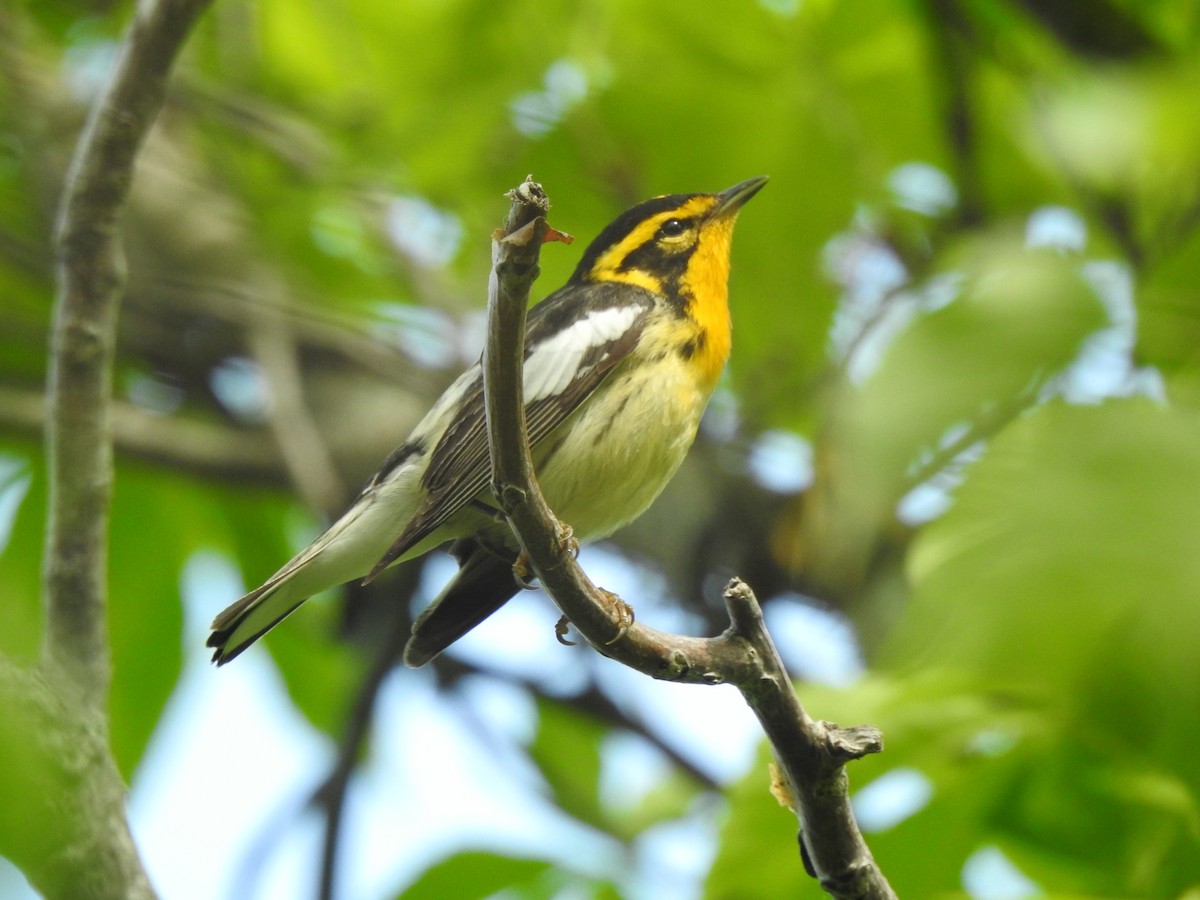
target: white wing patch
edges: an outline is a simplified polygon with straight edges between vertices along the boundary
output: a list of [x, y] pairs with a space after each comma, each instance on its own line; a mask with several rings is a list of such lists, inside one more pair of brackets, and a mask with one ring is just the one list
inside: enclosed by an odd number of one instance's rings
[[581, 370], [584, 357], [595, 348], [614, 341], [621, 337], [644, 311], [644, 307], [633, 305], [594, 311], [535, 347], [524, 365], [524, 399], [527, 404], [559, 394], [565, 391]]

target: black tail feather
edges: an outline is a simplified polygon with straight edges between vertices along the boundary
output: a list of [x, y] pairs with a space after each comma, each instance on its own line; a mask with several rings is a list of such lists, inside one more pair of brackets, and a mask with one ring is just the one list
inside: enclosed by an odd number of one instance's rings
[[447, 586], [413, 624], [411, 636], [405, 648], [404, 659], [406, 665], [415, 668], [428, 663], [450, 645], [493, 613], [521, 589], [511, 571], [517, 555], [515, 551], [498, 556], [496, 551], [471, 540], [460, 540], [451, 550], [460, 562], [460, 569]]
[[235, 645], [229, 645], [234, 634], [242, 624], [259, 606], [265, 596], [269, 597], [278, 586], [270, 582], [244, 596], [221, 612], [210, 626], [212, 630], [206, 641], [206, 646], [215, 649], [211, 661], [219, 667], [233, 660], [302, 604], [304, 597], [296, 601], [254, 634], [245, 636]]

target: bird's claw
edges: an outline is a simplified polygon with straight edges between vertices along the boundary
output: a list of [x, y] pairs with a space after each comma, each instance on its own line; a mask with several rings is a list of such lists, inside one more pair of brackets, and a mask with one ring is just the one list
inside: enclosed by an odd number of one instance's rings
[[555, 629], [556, 638], [560, 644], [567, 646], [576, 646], [576, 642], [566, 638], [569, 631], [570, 622], [566, 615], [562, 615], [556, 624]]
[[536, 577], [532, 571], [528, 558], [522, 549], [512, 567], [512, 572], [514, 579], [520, 588], [526, 590], [533, 590], [537, 587], [533, 582]]
[[[605, 646], [610, 646], [624, 637], [635, 622], [635, 614], [632, 606], [617, 595], [602, 588], [597, 588], [608, 605], [610, 616], [616, 620], [617, 631], [612, 638], [605, 642]], [[556, 638], [562, 645], [575, 646], [576, 642], [566, 638], [569, 632], [570, 622], [567, 616], [563, 614], [556, 624], [555, 629]]]
[[578, 558], [580, 550], [580, 543], [576, 538], [572, 528], [568, 525], [562, 522], [558, 523], [557, 538], [560, 550], [571, 553], [572, 557]]
[[[514, 579], [521, 588], [529, 590], [536, 589], [536, 585], [533, 583], [536, 576], [533, 572], [529, 559], [525, 551], [521, 550], [512, 568]], [[578, 557], [580, 545], [569, 525], [558, 523], [556, 538], [560, 550], [568, 552], [574, 557]]]
[[610, 607], [610, 614], [616, 621], [617, 631], [612, 638], [605, 642], [606, 646], [612, 645], [624, 637], [635, 622], [635, 615], [633, 607], [616, 594], [602, 588], [598, 588]]

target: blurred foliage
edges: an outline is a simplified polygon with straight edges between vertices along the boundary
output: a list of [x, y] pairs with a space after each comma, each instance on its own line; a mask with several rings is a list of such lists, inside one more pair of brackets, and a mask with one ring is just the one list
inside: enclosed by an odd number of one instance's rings
[[530, 897], [553, 896], [553, 893], [536, 887], [548, 878], [553, 870], [548, 863], [502, 856], [498, 854], [479, 852], [465, 852], [449, 858], [430, 868], [416, 881], [399, 894], [397, 900], [434, 900], [452, 896], [475, 897], [488, 897], [506, 889], [519, 890], [532, 882], [520, 895]]
[[[554, 198], [554, 224], [585, 241], [625, 206], [654, 193], [720, 189], [759, 172], [773, 178], [738, 224], [733, 280], [734, 360], [691, 460], [654, 510], [616, 539], [622, 551], [665, 576], [665, 590], [710, 633], [722, 629], [718, 586], [736, 571], [770, 604], [811, 603], [850, 616], [868, 657], [869, 674], [847, 688], [801, 687], [816, 716], [883, 726], [888, 752], [850, 768], [856, 789], [908, 773], [929, 791], [909, 816], [874, 827], [867, 839], [902, 897], [958, 896], [976, 890], [973, 863], [994, 850], [1048, 897], [1180, 897], [1200, 886], [1200, 782], [1195, 763], [1200, 707], [1194, 652], [1200, 629], [1200, 151], [1200, 7], [1176, 0], [803, 0], [538, 3], [222, 0], [195, 34], [162, 119], [141, 160], [127, 227], [131, 280], [122, 320], [116, 432], [118, 482], [112, 527], [113, 746], [126, 777], [135, 770], [193, 647], [182, 648], [181, 570], [198, 550], [225, 552], [255, 584], [335, 510], [301, 508], [328, 480], [347, 499], [453, 374], [477, 353], [490, 232], [505, 211], [501, 193], [532, 171]], [[20, 660], [37, 654], [44, 469], [36, 440], [53, 283], [50, 233], [66, 160], [129, 13], [128, 4], [39, 0], [0, 8], [0, 510], [0, 537], [0, 650]], [[661, 749], [675, 742], [608, 685], [606, 705], [530, 678], [539, 723], [525, 750], [559, 809], [632, 850], [662, 822], [702, 811], [704, 748], [685, 748], [664, 788], [624, 807], [606, 799], [602, 774], [612, 734], [630, 732]], [[318, 729], [338, 737], [373, 660], [408, 615], [417, 577], [350, 590], [348, 604], [307, 607], [266, 641], [292, 700]], [[793, 818], [770, 798], [763, 764], [728, 789], [708, 897], [820, 896], [797, 862]], [[620, 895], [634, 876], [470, 849], [436, 864], [398, 896]], [[297, 432], [278, 396], [297, 390], [335, 471], [304, 475], [281, 451]], [[752, 463], [761, 438], [774, 428], [803, 437], [812, 459], [775, 460], [804, 488], [779, 491]], [[540, 294], [564, 281], [580, 245], [545, 249]], [[283, 335], [300, 383], [262, 349], [266, 333]], [[472, 667], [450, 660], [436, 670], [448, 693]]]

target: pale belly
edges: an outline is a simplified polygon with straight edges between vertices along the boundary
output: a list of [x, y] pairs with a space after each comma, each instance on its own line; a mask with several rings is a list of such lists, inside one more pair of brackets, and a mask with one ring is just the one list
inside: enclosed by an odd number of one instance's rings
[[675, 360], [618, 369], [580, 411], [544, 441], [537, 456], [550, 455], [536, 466], [545, 498], [560, 520], [571, 526], [580, 541], [604, 537], [641, 514], [655, 499], [676, 472], [692, 443], [708, 396]]

